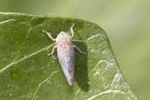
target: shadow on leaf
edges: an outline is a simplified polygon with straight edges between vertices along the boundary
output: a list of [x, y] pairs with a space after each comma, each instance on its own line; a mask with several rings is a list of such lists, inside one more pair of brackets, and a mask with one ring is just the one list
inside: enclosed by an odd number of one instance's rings
[[81, 42], [74, 42], [75, 45], [79, 48], [81, 48], [79, 49], [87, 54], [84, 54], [80, 52], [77, 50], [75, 50], [75, 78], [77, 83], [82, 90], [86, 92], [87, 90], [88, 92], [89, 88], [88, 80], [89, 82], [88, 75], [87, 60], [87, 55], [88, 57], [87, 52], [87, 45], [85, 43]]

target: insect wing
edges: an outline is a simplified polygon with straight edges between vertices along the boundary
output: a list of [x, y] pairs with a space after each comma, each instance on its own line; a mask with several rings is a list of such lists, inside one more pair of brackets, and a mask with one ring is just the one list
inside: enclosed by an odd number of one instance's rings
[[65, 50], [63, 47], [59, 46], [57, 46], [57, 51], [59, 62], [61, 66], [66, 78], [69, 85], [71, 86], [73, 84], [74, 78], [74, 73], [75, 69], [74, 66], [75, 68], [74, 59], [74, 49], [72, 45], [71, 44], [69, 45], [68, 46]]

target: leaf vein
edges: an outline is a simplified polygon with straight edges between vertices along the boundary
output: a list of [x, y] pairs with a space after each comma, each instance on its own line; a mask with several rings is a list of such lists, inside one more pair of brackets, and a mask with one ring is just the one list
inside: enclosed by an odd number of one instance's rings
[[88, 41], [94, 38], [99, 36], [101, 34], [97, 34], [92, 36], [88, 38], [87, 37], [87, 41]]
[[60, 71], [53, 71], [48, 77], [38, 84], [38, 86], [33, 94], [32, 98], [30, 99], [32, 100], [36, 100], [37, 96], [36, 95], [40, 88], [42, 84], [43, 84], [49, 80], [49, 78], [50, 78], [55, 74], [59, 72]]
[[92, 100], [97, 97], [101, 95], [112, 93], [120, 94], [125, 95], [126, 95], [126, 93], [120, 90], [108, 90], [101, 92], [94, 95], [86, 99], [87, 100]]
[[12, 66], [17, 64], [35, 55], [39, 53], [48, 49], [54, 45], [53, 43], [52, 45], [50, 45], [39, 50], [28, 55], [16, 61], [12, 62], [1, 69], [0, 70], [0, 74]]
[[10, 19], [6, 20], [2, 21], [1, 20], [0, 25], [3, 24], [13, 21], [15, 21], [15, 19]]

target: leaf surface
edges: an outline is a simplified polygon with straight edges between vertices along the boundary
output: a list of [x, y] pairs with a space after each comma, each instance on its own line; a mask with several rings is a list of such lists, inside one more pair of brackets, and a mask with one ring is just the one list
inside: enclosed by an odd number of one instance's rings
[[[0, 98], [3, 100], [137, 100], [136, 96], [133, 94], [121, 73], [117, 63], [110, 46], [108, 38], [106, 34], [102, 28], [97, 25], [93, 23], [78, 19], [68, 18], [58, 18], [42, 17], [22, 14], [0, 13]], [[68, 86], [65, 77], [61, 68], [58, 62], [57, 53], [49, 58], [47, 54], [51, 52], [54, 42], [49, 39], [46, 34], [42, 33], [42, 29], [51, 33], [54, 38], [62, 31], [68, 32], [70, 27], [73, 23], [75, 24], [74, 29], [75, 35], [73, 43], [77, 45], [82, 51], [86, 52], [86, 55], [82, 54], [76, 50], [75, 53], [75, 81], [73, 86]]]

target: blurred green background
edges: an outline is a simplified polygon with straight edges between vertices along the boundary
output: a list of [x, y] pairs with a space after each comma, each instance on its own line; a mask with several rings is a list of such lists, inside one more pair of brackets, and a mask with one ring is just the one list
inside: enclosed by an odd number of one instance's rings
[[98, 24], [106, 31], [108, 35], [115, 55], [118, 61], [121, 70], [130, 86], [132, 90], [139, 99], [140, 100], [149, 100], [150, 98], [150, 76], [149, 78], [150, 72], [150, 17], [150, 0], [0, 0], [0, 11], [9, 12], [14, 12], [29, 13], [29, 14], [52, 16], [73, 17], [82, 19], [97, 23]]

